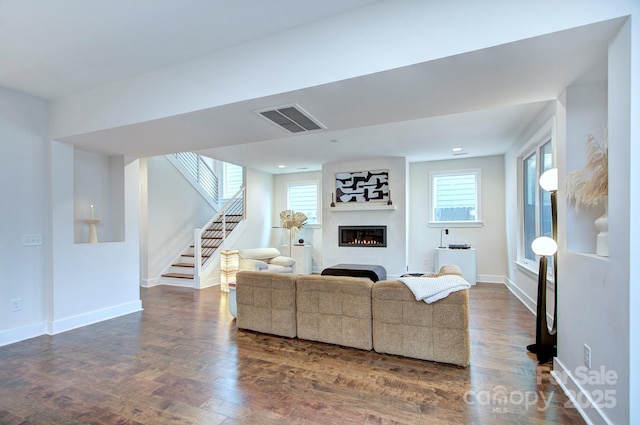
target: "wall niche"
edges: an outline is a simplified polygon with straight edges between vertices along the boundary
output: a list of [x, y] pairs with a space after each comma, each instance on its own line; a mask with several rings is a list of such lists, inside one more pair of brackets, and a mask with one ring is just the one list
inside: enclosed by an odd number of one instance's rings
[[125, 237], [124, 220], [124, 155], [108, 155], [74, 148], [74, 242], [77, 244], [90, 242], [90, 235], [91, 223], [95, 225], [97, 243], [112, 242], [123, 242]]

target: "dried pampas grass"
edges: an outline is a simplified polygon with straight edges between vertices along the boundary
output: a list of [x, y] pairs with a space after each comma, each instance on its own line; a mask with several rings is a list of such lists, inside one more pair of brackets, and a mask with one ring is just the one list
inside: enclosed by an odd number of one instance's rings
[[595, 207], [604, 197], [608, 196], [608, 143], [606, 129], [601, 143], [591, 134], [587, 136], [587, 142], [586, 146], [587, 156], [587, 162], [583, 169], [573, 171], [567, 175], [567, 195], [570, 201], [574, 201], [577, 211], [580, 206], [589, 207]]
[[280, 214], [280, 219], [281, 227], [287, 229], [291, 231], [292, 235], [294, 235], [306, 224], [307, 218], [306, 214], [300, 212], [296, 212], [292, 210], [283, 210]]

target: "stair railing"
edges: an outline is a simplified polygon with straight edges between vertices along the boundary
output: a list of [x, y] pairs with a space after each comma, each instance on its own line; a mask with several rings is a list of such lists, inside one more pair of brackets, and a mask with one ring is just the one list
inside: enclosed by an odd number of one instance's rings
[[214, 172], [201, 155], [191, 152], [180, 152], [175, 154], [165, 155], [167, 157], [203, 197], [215, 210], [219, 205], [219, 176]]
[[[245, 187], [242, 187], [214, 216], [202, 229], [194, 229], [194, 287], [200, 287], [200, 278], [202, 273], [211, 263], [216, 253], [224, 248], [227, 237], [227, 233], [228, 224], [232, 223], [236, 224], [242, 221], [246, 218], [246, 206]], [[220, 234], [220, 244], [216, 246], [203, 246], [203, 243], [204, 235], [209, 232], [217, 238], [218, 231]], [[220, 219], [222, 224], [220, 231], [211, 227]]]

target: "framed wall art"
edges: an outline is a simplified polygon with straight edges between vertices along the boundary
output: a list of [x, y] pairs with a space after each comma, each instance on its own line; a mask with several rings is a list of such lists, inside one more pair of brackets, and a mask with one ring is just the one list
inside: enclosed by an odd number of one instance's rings
[[371, 170], [365, 171], [336, 173], [335, 181], [336, 181], [336, 201], [337, 203], [390, 201], [389, 180], [389, 170]]

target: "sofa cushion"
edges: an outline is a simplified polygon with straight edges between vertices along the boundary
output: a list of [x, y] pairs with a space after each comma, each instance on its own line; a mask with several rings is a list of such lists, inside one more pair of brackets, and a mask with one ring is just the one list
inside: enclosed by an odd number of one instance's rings
[[293, 268], [291, 267], [287, 267], [279, 265], [269, 263], [266, 268], [265, 271], [275, 273], [293, 273]]
[[274, 248], [249, 248], [245, 249], [241, 249], [238, 251], [241, 258], [246, 259], [254, 259], [266, 261], [272, 258], [280, 256], [281, 254], [278, 249]]
[[296, 289], [295, 274], [276, 274], [261, 272], [241, 271], [236, 276], [237, 324], [238, 328], [288, 337], [296, 337], [296, 301], [295, 297]]
[[270, 264], [279, 265], [277, 266], [289, 267], [293, 266], [295, 263], [295, 259], [293, 258], [279, 255], [273, 258], [269, 261]]
[[372, 350], [373, 344], [372, 339], [371, 290], [373, 283], [370, 279], [339, 276], [328, 276], [306, 275], [297, 277], [296, 291], [297, 323], [297, 333], [299, 338], [335, 344], [368, 350]]
[[240, 270], [255, 271], [259, 271], [264, 270], [265, 272], [268, 268], [268, 264], [262, 260], [250, 259], [240, 259], [239, 266]]

